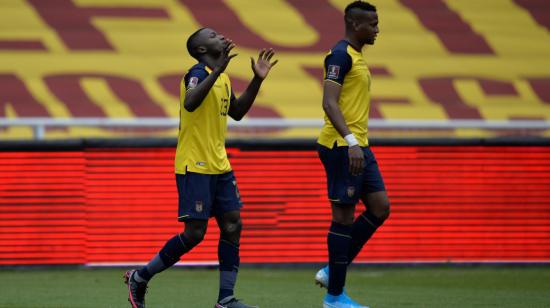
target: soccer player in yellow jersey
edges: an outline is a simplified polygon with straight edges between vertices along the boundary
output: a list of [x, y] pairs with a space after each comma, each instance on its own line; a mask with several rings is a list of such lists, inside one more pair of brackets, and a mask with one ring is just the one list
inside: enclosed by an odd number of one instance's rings
[[191, 35], [187, 42], [187, 48], [191, 56], [199, 62], [188, 71], [181, 82], [180, 127], [175, 162], [176, 179], [179, 196], [178, 220], [185, 223], [184, 231], [171, 238], [154, 258], [143, 269], [126, 271], [125, 280], [128, 286], [129, 298], [132, 308], [145, 307], [144, 298], [148, 281], [156, 274], [172, 266], [186, 253], [201, 242], [206, 232], [208, 219], [215, 216], [220, 230], [220, 238], [218, 248], [220, 279], [218, 299], [215, 308], [243, 308], [252, 307], [236, 299], [233, 293], [239, 266], [239, 244], [242, 225], [240, 211], [242, 205], [234, 176], [225, 149], [225, 140], [228, 115], [236, 120], [241, 120], [251, 107], [263, 81], [277, 61], [270, 61], [274, 55], [273, 49], [260, 51], [257, 61], [251, 58], [251, 64], [254, 76], [247, 88], [237, 99], [232, 90], [230, 80], [224, 71], [235, 54], [229, 54], [235, 45], [228, 39], [210, 28], [202, 28]]
[[[329, 265], [318, 271], [315, 278], [318, 284], [328, 288], [328, 293], [323, 300], [323, 307], [330, 308], [344, 307], [348, 308], [363, 307], [349, 298], [344, 289], [347, 268], [373, 234], [389, 216], [389, 202], [376, 160], [370, 149], [367, 137], [370, 100], [371, 75], [362, 54], [363, 45], [373, 45], [378, 33], [378, 15], [375, 7], [367, 2], [356, 1], [349, 4], [345, 9], [345, 38], [337, 43], [330, 51], [324, 62], [323, 108], [325, 112], [325, 123], [318, 140], [318, 152], [327, 174], [328, 195], [332, 209], [332, 221], [328, 235]], [[367, 209], [354, 220], [355, 207], [360, 198]]]

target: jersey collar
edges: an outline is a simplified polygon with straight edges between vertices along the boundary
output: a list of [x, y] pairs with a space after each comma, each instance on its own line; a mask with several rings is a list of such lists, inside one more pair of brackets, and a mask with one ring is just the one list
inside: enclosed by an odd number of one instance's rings
[[348, 40], [344, 39], [343, 41], [344, 41], [351, 47], [352, 47], [353, 50], [359, 53], [362, 53], [362, 50], [357, 50]]

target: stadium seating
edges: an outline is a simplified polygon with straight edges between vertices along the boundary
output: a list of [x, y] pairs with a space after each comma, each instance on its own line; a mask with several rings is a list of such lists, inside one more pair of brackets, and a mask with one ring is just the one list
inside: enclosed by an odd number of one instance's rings
[[[278, 52], [279, 64], [265, 84], [249, 117], [294, 118], [320, 119], [322, 60], [326, 52], [343, 35], [342, 12], [348, 0], [305, 1], [295, 0], [246, 1], [242, 0], [142, 0], [9, 0], [0, 3], [0, 118], [46, 117], [53, 118], [107, 117], [112, 118], [177, 117], [179, 82], [186, 69], [193, 64], [185, 48], [186, 37], [199, 27], [211, 26], [237, 42], [239, 55], [228, 68], [236, 92], [242, 91], [251, 75], [249, 59], [260, 48], [273, 46]], [[367, 49], [365, 55], [374, 76], [372, 117], [383, 119], [422, 119], [431, 120], [464, 119], [506, 120], [511, 119], [550, 120], [550, 4], [542, 0], [385, 0], [374, 2], [379, 10], [381, 32], [376, 45]], [[97, 134], [104, 136], [117, 135], [111, 130], [67, 129], [48, 132], [51, 137], [87, 136]], [[24, 128], [11, 128], [0, 131], [0, 137], [11, 138], [30, 137], [32, 130]], [[278, 132], [280, 136], [294, 136], [287, 132]], [[306, 136], [315, 136], [315, 131], [306, 131]]]

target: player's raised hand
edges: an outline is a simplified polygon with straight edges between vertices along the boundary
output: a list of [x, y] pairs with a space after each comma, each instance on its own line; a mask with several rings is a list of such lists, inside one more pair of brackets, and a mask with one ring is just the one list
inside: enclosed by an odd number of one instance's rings
[[251, 63], [252, 69], [256, 77], [260, 78], [262, 80], [266, 78], [269, 72], [273, 66], [275, 66], [278, 60], [271, 62], [272, 58], [276, 52], [271, 48], [267, 50], [266, 49], [262, 49], [259, 54], [257, 61], [256, 61], [251, 56]]
[[227, 43], [225, 48], [222, 54], [222, 60], [219, 66], [214, 68], [214, 71], [216, 71], [220, 73], [224, 72], [232, 58], [233, 58], [239, 54], [230, 54], [231, 50], [235, 47], [235, 45], [232, 40], [228, 39], [226, 41]]

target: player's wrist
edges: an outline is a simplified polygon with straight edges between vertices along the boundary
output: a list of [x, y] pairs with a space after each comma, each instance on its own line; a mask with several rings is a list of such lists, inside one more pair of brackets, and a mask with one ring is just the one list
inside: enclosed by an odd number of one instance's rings
[[348, 145], [348, 147], [352, 147], [358, 145], [359, 143], [355, 136], [354, 135], [350, 133], [351, 134], [346, 135], [344, 138]]
[[261, 82], [266, 78], [264, 77], [263, 77], [256, 73], [254, 73], [253, 80], [259, 81]]

